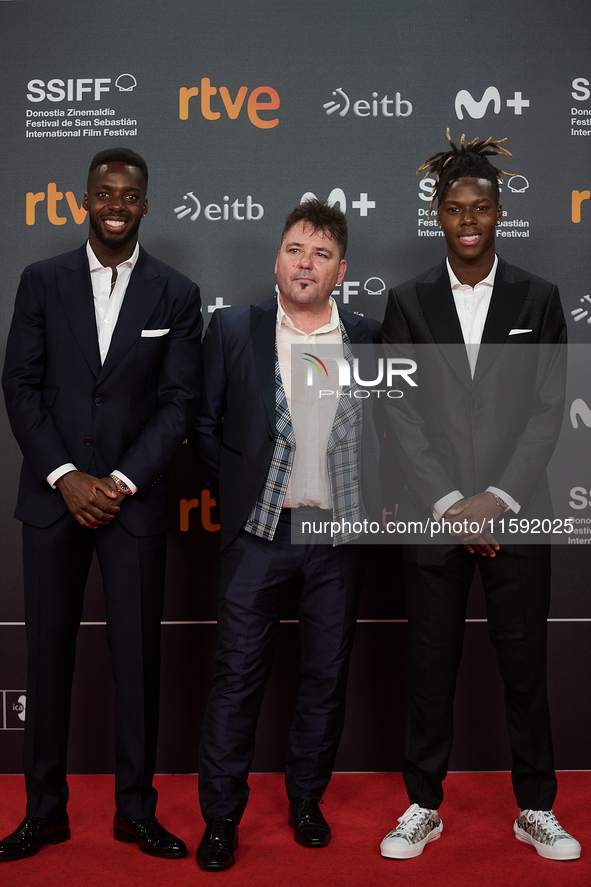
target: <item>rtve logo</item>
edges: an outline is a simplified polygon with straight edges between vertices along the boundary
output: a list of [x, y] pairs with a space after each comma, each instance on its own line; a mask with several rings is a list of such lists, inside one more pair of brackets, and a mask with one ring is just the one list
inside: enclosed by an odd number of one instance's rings
[[571, 196], [571, 216], [572, 222], [577, 224], [581, 222], [581, 204], [585, 201], [591, 199], [591, 191], [589, 190], [577, 191], [579, 190], [573, 190]]
[[[26, 192], [26, 224], [31, 226], [36, 224], [37, 216], [36, 211], [38, 205], [44, 205], [49, 222], [54, 225], [59, 226], [66, 224], [68, 216], [58, 215], [58, 203], [64, 199], [64, 193], [58, 190], [55, 182], [49, 182], [47, 186], [47, 192]], [[66, 202], [73, 220], [78, 225], [83, 224], [88, 213], [83, 207], [78, 205], [75, 194], [71, 191], [67, 191], [65, 195]]]
[[[233, 120], [237, 119], [242, 111], [248, 92], [248, 86], [241, 86], [233, 98], [226, 86], [215, 87], [211, 85], [211, 80], [204, 76], [199, 87], [180, 87], [179, 92], [179, 118], [186, 121], [189, 117], [189, 103], [192, 98], [200, 96], [200, 103], [191, 103], [191, 111], [198, 107], [202, 116], [207, 120], [219, 120], [223, 110], [229, 119]], [[252, 90], [246, 103], [246, 112], [250, 121], [256, 128], [269, 129], [276, 127], [279, 121], [277, 117], [268, 119], [260, 116], [261, 113], [275, 111], [280, 107], [280, 96], [274, 88], [267, 86], [259, 86]], [[212, 109], [212, 97], [217, 95], [219, 90], [220, 103], [217, 99]]]
[[188, 532], [190, 523], [189, 516], [190, 512], [201, 504], [201, 522], [204, 529], [208, 532], [217, 532], [220, 528], [220, 524], [213, 522], [211, 514], [212, 510], [217, 504], [216, 500], [212, 497], [208, 489], [202, 489], [201, 502], [196, 498], [188, 500], [183, 498], [179, 503], [179, 528], [181, 532]]
[[[485, 90], [480, 100], [475, 100], [468, 90], [462, 89], [455, 96], [455, 111], [459, 121], [464, 119], [464, 109], [468, 115], [474, 119], [481, 119], [486, 113], [490, 104], [492, 103], [494, 114], [500, 114], [502, 103], [499, 91], [495, 86], [489, 86]], [[514, 115], [522, 115], [522, 108], [527, 108], [530, 104], [529, 100], [523, 99], [521, 92], [515, 92], [513, 98], [505, 100], [507, 107], [514, 108]]]

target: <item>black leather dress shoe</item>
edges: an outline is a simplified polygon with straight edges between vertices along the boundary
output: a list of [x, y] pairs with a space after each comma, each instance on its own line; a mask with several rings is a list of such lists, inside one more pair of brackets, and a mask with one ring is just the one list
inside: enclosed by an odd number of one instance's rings
[[124, 820], [116, 814], [114, 818], [113, 827], [114, 838], [119, 841], [128, 843], [133, 842], [138, 843], [143, 853], [162, 858], [180, 858], [186, 856], [188, 851], [184, 842], [176, 837], [162, 826], [155, 817], [151, 817], [135, 820]]
[[234, 852], [238, 844], [238, 830], [236, 825], [232, 820], [221, 817], [215, 817], [207, 823], [207, 825], [197, 851], [197, 863], [202, 869], [212, 871], [227, 869], [235, 863]]
[[324, 847], [331, 841], [331, 831], [319, 808], [319, 803], [323, 803], [319, 799], [309, 798], [307, 799], [294, 799], [290, 800], [289, 823], [295, 830], [295, 841], [306, 847]]
[[0, 861], [4, 861], [20, 859], [35, 855], [45, 843], [57, 844], [69, 840], [70, 836], [69, 820], [67, 815], [58, 822], [52, 822], [48, 820], [27, 815], [15, 831], [0, 842]]

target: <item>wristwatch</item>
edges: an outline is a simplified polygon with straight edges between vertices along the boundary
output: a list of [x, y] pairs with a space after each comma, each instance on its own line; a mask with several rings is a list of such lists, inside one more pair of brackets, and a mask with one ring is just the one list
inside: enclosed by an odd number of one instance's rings
[[501, 507], [505, 511], [509, 509], [508, 505], [500, 496], [493, 492], [494, 491], [489, 490], [493, 496], [496, 502], [497, 506]]
[[125, 495], [132, 495], [132, 491], [127, 484], [124, 483], [120, 478], [113, 474], [109, 475], [113, 480], [119, 492]]

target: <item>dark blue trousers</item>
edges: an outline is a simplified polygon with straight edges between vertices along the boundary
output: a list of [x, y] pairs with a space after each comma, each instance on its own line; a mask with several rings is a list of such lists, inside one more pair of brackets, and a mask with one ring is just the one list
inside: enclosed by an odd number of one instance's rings
[[320, 798], [329, 783], [343, 726], [348, 666], [364, 572], [365, 550], [362, 546], [292, 545], [289, 520], [281, 519], [272, 542], [242, 531], [223, 556], [218, 614], [218, 642], [215, 674], [202, 726], [199, 772], [199, 790], [202, 813], [206, 822], [218, 815], [239, 822], [249, 797], [248, 776], [254, 752], [256, 728], [265, 688], [271, 669], [281, 610], [289, 579], [301, 577], [299, 601], [300, 660], [298, 690], [289, 737], [285, 776], [287, 793], [290, 798]]

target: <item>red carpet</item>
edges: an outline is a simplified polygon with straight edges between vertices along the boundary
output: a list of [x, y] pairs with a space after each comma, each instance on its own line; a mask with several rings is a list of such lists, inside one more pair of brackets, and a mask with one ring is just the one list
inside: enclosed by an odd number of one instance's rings
[[[377, 845], [408, 805], [400, 774], [335, 774], [325, 797], [324, 812], [332, 828], [333, 838], [329, 847], [312, 850], [297, 846], [287, 822], [287, 804], [281, 774], [258, 774], [251, 777], [251, 799], [242, 823], [236, 866], [225, 872], [211, 873], [199, 871], [194, 856], [203, 828], [197, 801], [197, 777], [184, 775], [156, 777], [160, 797], [157, 814], [164, 825], [188, 842], [190, 856], [180, 860], [158, 860], [141, 853], [136, 845], [116, 843], [112, 837], [112, 776], [70, 776], [71, 798], [69, 808], [73, 838], [65, 844], [44, 847], [35, 858], [0, 865], [1, 887], [179, 887], [210, 884], [216, 887], [369, 887], [376, 885], [408, 885], [412, 887], [590, 887], [591, 883], [591, 819], [588, 811], [591, 792], [591, 772], [559, 773], [559, 793], [554, 810], [566, 829], [572, 831], [584, 848], [579, 861], [557, 862], [541, 859], [532, 848], [514, 839], [512, 825], [516, 810], [508, 773], [451, 774], [446, 781], [446, 797], [440, 812], [445, 826], [441, 839], [427, 847], [421, 858], [404, 861], [382, 859]], [[0, 832], [3, 836], [14, 829], [24, 814], [24, 790], [22, 776], [0, 776]], [[488, 811], [478, 820], [472, 818], [476, 809]]]

